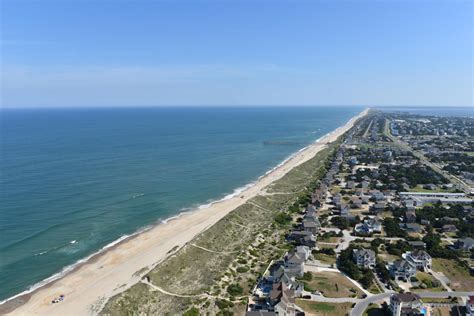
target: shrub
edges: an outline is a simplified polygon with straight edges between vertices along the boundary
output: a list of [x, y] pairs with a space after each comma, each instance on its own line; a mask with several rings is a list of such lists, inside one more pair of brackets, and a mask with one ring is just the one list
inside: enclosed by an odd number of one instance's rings
[[248, 271], [249, 269], [246, 267], [239, 267], [235, 270], [240, 273], [244, 273]]
[[243, 294], [243, 288], [238, 284], [232, 284], [227, 287], [227, 292], [232, 296], [240, 295]]
[[194, 307], [192, 308], [187, 310], [183, 315], [184, 316], [199, 316], [200, 314], [198, 309]]

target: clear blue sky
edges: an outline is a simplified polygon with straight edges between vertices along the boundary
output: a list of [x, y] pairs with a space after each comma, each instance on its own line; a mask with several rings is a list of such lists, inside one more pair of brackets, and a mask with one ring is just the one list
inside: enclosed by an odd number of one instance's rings
[[348, 1], [192, 0], [159, 1], [147, 0], [126, 1], [114, 0], [1, 0], [1, 58], [1, 107], [168, 105], [350, 105], [435, 105], [468, 106], [473, 104], [473, 1], [369, 1]]

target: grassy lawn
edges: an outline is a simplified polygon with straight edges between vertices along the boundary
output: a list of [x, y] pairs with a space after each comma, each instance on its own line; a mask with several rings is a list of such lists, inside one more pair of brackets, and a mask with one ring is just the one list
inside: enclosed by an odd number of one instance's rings
[[[441, 285], [432, 287], [432, 285], [438, 283], [435, 277], [427, 273], [419, 271], [417, 271], [416, 276], [416, 277], [420, 282], [426, 284], [428, 287], [425, 289], [421, 288], [417, 288], [416, 287], [416, 291], [443, 291], [445, 290], [443, 286]], [[414, 289], [415, 289], [415, 288], [411, 288]]]
[[323, 293], [327, 297], [337, 298], [340, 297], [350, 297], [361, 296], [363, 293], [350, 281], [343, 275], [339, 273], [331, 272], [322, 272], [320, 273], [311, 273], [312, 277], [311, 281], [305, 281], [307, 287], [313, 291], [319, 291]]
[[338, 245], [334, 244], [335, 245], [331, 244], [327, 244], [321, 243], [323, 244], [318, 243], [317, 246], [320, 248], [330, 248], [334, 249], [337, 248]]
[[323, 263], [331, 265], [336, 263], [336, 256], [332, 256], [320, 253], [318, 253], [312, 256], [317, 260], [321, 261]]
[[447, 192], [453, 192], [456, 190], [454, 189], [448, 189], [448, 190], [440, 188], [439, 187], [434, 190], [425, 189], [424, 190], [423, 185], [418, 185], [415, 187], [410, 189], [410, 191], [415, 192], [426, 192], [433, 193], [438, 192], [436, 193]]
[[318, 241], [322, 242], [333, 243], [339, 243], [339, 242], [341, 238], [339, 237], [334, 237], [324, 238], [320, 237], [319, 236]]
[[399, 256], [389, 254], [381, 251], [380, 253], [379, 251], [378, 257], [383, 260], [390, 263], [400, 258]]
[[449, 278], [451, 282], [449, 286], [454, 290], [459, 291], [469, 291], [474, 289], [474, 277], [470, 275], [468, 270], [460, 266], [456, 261], [452, 260], [437, 258], [433, 258], [433, 270], [440, 272], [443, 272], [445, 276]]
[[301, 299], [297, 299], [296, 304], [301, 307], [305, 311], [306, 315], [330, 316], [337, 315], [346, 315], [350, 311], [352, 307], [352, 303], [331, 303], [315, 302]]
[[369, 292], [373, 294], [379, 294], [383, 292], [377, 284], [376, 282], [373, 282], [371, 286], [368, 289]]
[[457, 298], [424, 298], [421, 300], [425, 303], [451, 303], [459, 301], [457, 299]]

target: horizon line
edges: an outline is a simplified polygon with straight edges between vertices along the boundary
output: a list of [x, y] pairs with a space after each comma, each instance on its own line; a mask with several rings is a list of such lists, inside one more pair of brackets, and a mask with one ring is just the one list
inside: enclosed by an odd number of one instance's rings
[[378, 108], [388, 108], [392, 107], [403, 108], [411, 108], [415, 107], [426, 108], [473, 108], [474, 111], [474, 105], [396, 105], [378, 105], [356, 104], [316, 104], [312, 105], [308, 104], [256, 104], [252, 105], [248, 104], [227, 104], [223, 105], [211, 104], [190, 105], [182, 104], [176, 104], [172, 105], [99, 105], [95, 106], [91, 105], [81, 105], [59, 106], [12, 106], [0, 106], [0, 111], [7, 110], [31, 110], [70, 109], [119, 109], [142, 108], [206, 108], [229, 108], [272, 107], [355, 107]]

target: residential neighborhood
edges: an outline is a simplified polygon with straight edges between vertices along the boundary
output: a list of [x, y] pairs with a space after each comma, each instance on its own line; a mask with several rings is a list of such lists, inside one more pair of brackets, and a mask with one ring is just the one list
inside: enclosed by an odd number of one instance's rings
[[372, 315], [463, 315], [472, 315], [474, 310], [474, 204], [472, 175], [474, 162], [474, 120], [463, 118], [422, 118], [415, 116], [373, 112], [348, 133], [328, 164], [325, 173], [303, 203], [296, 203], [289, 213], [290, 225], [284, 241], [289, 249], [282, 258], [271, 263], [253, 290], [246, 315]]

